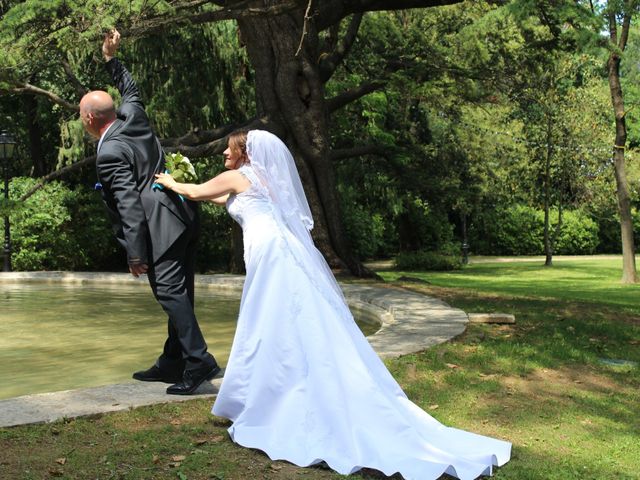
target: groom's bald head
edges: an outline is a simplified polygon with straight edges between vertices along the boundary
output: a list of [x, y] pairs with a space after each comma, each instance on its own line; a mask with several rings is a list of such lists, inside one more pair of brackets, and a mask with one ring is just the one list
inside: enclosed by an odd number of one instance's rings
[[116, 119], [116, 114], [113, 99], [106, 91], [95, 90], [84, 95], [80, 102], [80, 115], [86, 131], [94, 137], [99, 138], [103, 130]]

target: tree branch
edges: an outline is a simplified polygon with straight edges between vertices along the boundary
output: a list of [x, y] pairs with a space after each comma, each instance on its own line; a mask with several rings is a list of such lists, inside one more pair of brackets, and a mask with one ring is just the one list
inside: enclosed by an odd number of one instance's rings
[[39, 179], [38, 183], [37, 183], [24, 194], [20, 197], [20, 201], [24, 201], [27, 199], [40, 189], [48, 182], [64, 175], [81, 167], [89, 165], [95, 162], [96, 158], [96, 154], [86, 158], [71, 165], [69, 165], [53, 172]]
[[339, 42], [333, 52], [325, 56], [321, 56], [319, 69], [321, 80], [325, 83], [328, 81], [339, 65], [347, 55], [356, 39], [363, 15], [361, 12], [353, 16], [347, 31], [341, 42]]
[[209, 23], [226, 20], [237, 20], [243, 18], [259, 16], [274, 16], [283, 14], [301, 7], [301, 0], [293, 0], [278, 5], [274, 5], [267, 7], [256, 7], [244, 6], [249, 2], [242, 2], [231, 7], [233, 8], [224, 8], [217, 10], [186, 14], [177, 16], [165, 15], [153, 17], [149, 17], [129, 29], [123, 28], [122, 31], [123, 35], [130, 37], [137, 37], [162, 30], [168, 26], [173, 28], [193, 24], [198, 24]]
[[191, 9], [200, 7], [209, 3], [212, 3], [208, 0], [195, 0], [193, 1], [189, 1], [175, 6], [175, 7], [177, 11], [182, 10]]
[[461, 3], [462, 0], [323, 0], [316, 16], [316, 26], [319, 30], [323, 30], [338, 22], [342, 19], [354, 13], [365, 13], [369, 11], [396, 10], [400, 10], [414, 8], [431, 7]]
[[161, 145], [168, 150], [172, 150], [173, 147], [183, 146], [186, 147], [190, 147], [202, 145], [219, 139], [225, 137], [235, 130], [243, 127], [240, 125], [229, 125], [211, 130], [203, 130], [195, 129], [180, 137], [161, 139]]
[[618, 47], [621, 51], [624, 51], [627, 44], [631, 22], [633, 14], [633, 8], [628, 4], [632, 2], [627, 2], [622, 25], [622, 29], [619, 40]]
[[331, 51], [335, 50], [339, 40], [340, 21], [330, 26], [327, 30], [327, 34], [324, 40], [325, 40], [322, 50], [324, 52], [328, 55]]
[[[179, 151], [184, 152], [186, 148], [196, 153], [193, 158], [203, 157], [209, 155], [206, 153], [198, 154], [207, 151], [206, 145], [211, 146], [207, 148], [214, 148], [214, 144], [221, 140], [226, 140], [229, 134], [237, 130], [245, 129], [246, 130], [254, 129], [271, 130], [274, 126], [268, 116], [264, 117], [254, 117], [240, 124], [235, 124], [227, 125], [211, 130], [194, 130], [180, 137], [160, 139], [161, 144], [165, 150], [170, 152]], [[222, 153], [216, 150], [212, 153]]]
[[60, 105], [71, 111], [79, 112], [79, 106], [71, 103], [65, 100], [54, 93], [37, 87], [25, 82], [22, 84], [18, 84], [12, 88], [0, 90], [0, 95], [7, 94], [22, 94], [37, 95], [46, 97], [55, 103]]
[[616, 22], [615, 13], [611, 12], [608, 15], [610, 39], [612, 44], [617, 46], [618, 41], [617, 36], [617, 26]]
[[298, 57], [299, 54], [303, 46], [304, 40], [308, 33], [309, 23], [311, 19], [310, 11], [311, 9], [313, 0], [309, 0], [304, 16], [303, 26], [303, 30], [301, 35], [300, 42], [294, 57]]
[[73, 86], [75, 90], [77, 95], [81, 98], [89, 91], [78, 79], [75, 75], [70, 65], [66, 59], [62, 58], [61, 61], [64, 71], [67, 77]]
[[370, 82], [348, 90], [332, 98], [326, 100], [327, 109], [330, 113], [376, 90], [383, 88], [386, 84], [383, 82]]

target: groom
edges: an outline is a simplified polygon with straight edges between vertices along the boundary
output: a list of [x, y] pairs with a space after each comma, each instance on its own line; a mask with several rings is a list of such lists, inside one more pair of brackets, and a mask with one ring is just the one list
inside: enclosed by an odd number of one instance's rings
[[154, 295], [168, 316], [168, 335], [163, 352], [150, 369], [133, 373], [133, 378], [142, 381], [157, 381], [175, 384], [167, 387], [167, 393], [185, 395], [193, 393], [201, 383], [214, 377], [220, 370], [213, 356], [207, 352], [207, 347], [194, 313], [194, 255], [199, 225], [197, 206], [170, 192], [153, 189], [154, 174], [164, 170], [164, 156], [159, 141], [153, 133], [136, 85], [130, 74], [115, 56], [120, 42], [120, 34], [114, 30], [103, 39], [102, 51], [108, 70], [122, 97], [120, 109], [116, 112], [112, 98], [105, 91], [92, 91], [85, 95], [80, 102], [80, 115], [86, 131], [98, 140], [96, 167], [104, 201], [118, 241], [126, 250], [130, 273], [136, 277], [146, 273]]

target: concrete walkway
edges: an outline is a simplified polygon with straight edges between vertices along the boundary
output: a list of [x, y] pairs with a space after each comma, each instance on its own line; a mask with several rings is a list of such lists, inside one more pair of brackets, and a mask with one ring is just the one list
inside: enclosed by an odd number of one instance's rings
[[[465, 330], [469, 318], [466, 313], [434, 298], [400, 289], [373, 285], [343, 284], [342, 288], [351, 309], [360, 318], [380, 324], [380, 329], [368, 338], [375, 351], [383, 358], [388, 358], [416, 352], [446, 341], [460, 334]], [[184, 401], [199, 397], [214, 397], [223, 379], [219, 377], [202, 385], [194, 396], [178, 396], [165, 394], [167, 384], [136, 382], [57, 392], [21, 396], [0, 401], [0, 427], [49, 422], [64, 418], [72, 418], [130, 409], [145, 405]], [[86, 284], [146, 284], [146, 278], [134, 279], [131, 275], [122, 274], [48, 272], [14, 272], [0, 274], [0, 283], [33, 282], [50, 282], [81, 285]], [[240, 297], [244, 277], [229, 275], [203, 275], [196, 278], [197, 284], [214, 290], [218, 294]]]

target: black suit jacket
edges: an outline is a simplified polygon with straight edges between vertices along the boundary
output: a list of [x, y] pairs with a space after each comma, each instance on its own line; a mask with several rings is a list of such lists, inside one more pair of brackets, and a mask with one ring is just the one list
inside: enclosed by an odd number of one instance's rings
[[123, 98], [117, 113], [117, 119], [106, 132], [99, 147], [96, 163], [98, 178], [102, 186], [102, 194], [117, 239], [126, 250], [129, 264], [146, 264], [157, 261], [187, 228], [197, 228], [197, 207], [195, 203], [182, 199], [172, 191], [152, 189], [156, 173], [164, 170], [164, 156], [159, 142], [153, 133], [136, 85], [130, 74], [116, 57], [105, 64]]

